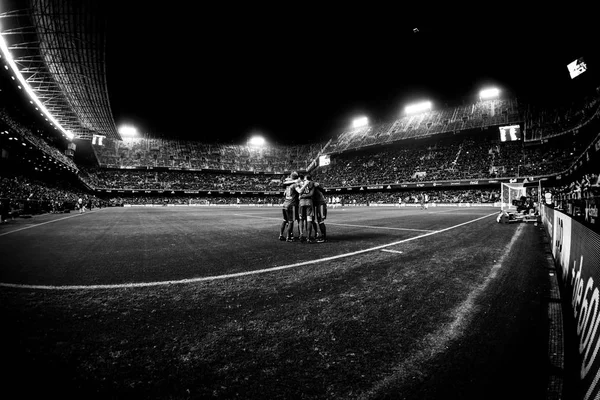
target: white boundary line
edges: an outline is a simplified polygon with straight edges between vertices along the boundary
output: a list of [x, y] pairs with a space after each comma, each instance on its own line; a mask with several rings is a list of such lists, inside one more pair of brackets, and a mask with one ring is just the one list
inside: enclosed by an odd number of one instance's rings
[[65, 217], [36, 224], [32, 225], [29, 225], [18, 229], [7, 232], [1, 233], [0, 236], [4, 236], [9, 234], [14, 233], [28, 229], [37, 227], [43, 225], [59, 221], [72, 218], [77, 217], [81, 215], [85, 215], [86, 213], [90, 213], [98, 211], [99, 210], [95, 210], [93, 211], [88, 211], [84, 213], [79, 213]]
[[[435, 230], [416, 229], [408, 228], [387, 227], [373, 226], [361, 225], [351, 224], [331, 223], [326, 220], [328, 227], [329, 225], [336, 226], [356, 227], [363, 228], [373, 229], [396, 230], [408, 231], [425, 232], [435, 232]], [[235, 214], [233, 215], [253, 218], [264, 219], [277, 220], [281, 221], [281, 218], [271, 217], [266, 217], [254, 215], [246, 214]]]
[[484, 216], [440, 230], [426, 233], [410, 238], [394, 242], [365, 249], [333, 256], [286, 265], [251, 271], [237, 273], [206, 277], [185, 279], [173, 281], [168, 281], [137, 283], [105, 285], [83, 285], [61, 286], [37, 285], [28, 285], [4, 283], [0, 283], [0, 287], [27, 289], [62, 290], [86, 290], [109, 289], [136, 288], [202, 282], [212, 281], [260, 274], [289, 269], [353, 256], [382, 249], [451, 230], [498, 214], [495, 212]]
[[399, 254], [403, 254], [403, 252], [401, 251], [387, 249], [383, 249], [380, 251], [384, 252], [395, 253]]
[[497, 276], [513, 246], [517, 242], [523, 231], [524, 225], [520, 224], [514, 232], [510, 241], [505, 247], [497, 262], [495, 262], [488, 274], [480, 284], [471, 289], [466, 299], [451, 312], [452, 320], [441, 326], [434, 332], [426, 335], [424, 340], [417, 346], [418, 350], [411, 354], [404, 356], [401, 362], [393, 368], [393, 372], [378, 382], [365, 393], [358, 397], [361, 400], [379, 398], [381, 393], [391, 386], [395, 386], [414, 375], [421, 374], [423, 364], [448, 349], [448, 343], [463, 335], [468, 329], [468, 325], [477, 311], [476, 301], [486, 290], [490, 284]]

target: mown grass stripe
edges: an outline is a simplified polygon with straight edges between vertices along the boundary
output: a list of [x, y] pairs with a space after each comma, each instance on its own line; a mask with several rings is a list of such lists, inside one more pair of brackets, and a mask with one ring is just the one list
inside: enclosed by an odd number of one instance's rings
[[164, 286], [178, 284], [196, 283], [242, 277], [278, 271], [330, 261], [354, 256], [378, 250], [441, 233], [469, 224], [473, 223], [497, 214], [495, 212], [490, 214], [436, 231], [426, 233], [413, 237], [390, 243], [348, 253], [286, 265], [250, 271], [206, 277], [184, 279], [180, 280], [152, 282], [147, 282], [120, 284], [92, 285], [65, 285], [61, 286], [43, 285], [31, 285], [4, 283], [0, 283], [0, 287], [4, 287], [24, 289], [57, 290], [88, 290], [111, 289], [138, 288], [157, 286]]

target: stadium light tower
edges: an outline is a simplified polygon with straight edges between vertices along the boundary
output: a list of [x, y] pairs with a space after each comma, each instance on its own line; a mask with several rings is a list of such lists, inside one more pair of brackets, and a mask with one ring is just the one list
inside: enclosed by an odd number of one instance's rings
[[499, 96], [500, 92], [501, 91], [497, 88], [490, 88], [482, 90], [481, 90], [479, 94], [480, 100], [486, 100], [496, 98]]
[[369, 122], [367, 117], [363, 116], [364, 117], [359, 117], [354, 119], [352, 123], [352, 127], [355, 128], [359, 128], [367, 126]]
[[261, 147], [265, 145], [266, 141], [265, 141], [264, 137], [257, 135], [253, 136], [248, 140], [248, 145], [257, 147]]
[[121, 125], [118, 130], [119, 134], [125, 137], [133, 137], [137, 136], [137, 130], [135, 127], [128, 125]]
[[433, 104], [429, 101], [424, 101], [426, 102], [417, 103], [405, 106], [405, 110], [404, 110], [406, 114], [410, 114], [415, 113], [427, 111], [431, 109]]

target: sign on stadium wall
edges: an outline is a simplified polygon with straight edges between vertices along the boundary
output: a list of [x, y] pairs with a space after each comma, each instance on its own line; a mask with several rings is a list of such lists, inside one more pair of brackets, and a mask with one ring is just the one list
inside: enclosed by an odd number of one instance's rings
[[546, 208], [544, 218], [548, 230], [552, 232], [552, 252], [555, 262], [560, 269], [561, 283], [565, 302], [574, 320], [574, 326], [564, 327], [575, 334], [578, 361], [577, 366], [579, 379], [578, 398], [585, 400], [600, 399], [600, 320], [600, 235], [567, 215], [552, 209]]

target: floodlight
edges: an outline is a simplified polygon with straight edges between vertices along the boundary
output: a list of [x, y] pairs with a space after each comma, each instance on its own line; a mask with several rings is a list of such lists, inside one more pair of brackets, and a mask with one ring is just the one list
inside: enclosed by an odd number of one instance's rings
[[497, 88], [488, 88], [490, 89], [485, 89], [480, 91], [479, 95], [480, 99], [489, 99], [494, 98], [499, 96], [500, 90]]
[[127, 125], [124, 125], [120, 127], [119, 126], [118, 133], [124, 136], [127, 136], [132, 137], [137, 135], [137, 130], [135, 127]]
[[261, 136], [254, 136], [249, 139], [248, 144], [252, 146], [256, 146], [259, 147], [264, 145], [265, 143], [265, 139]]
[[432, 103], [429, 101], [425, 101], [427, 102], [423, 102], [409, 105], [405, 107], [405, 113], [409, 114], [410, 113], [422, 112], [428, 110], [432, 108]]
[[353, 128], [358, 128], [363, 127], [368, 125], [368, 118], [366, 117], [360, 117], [355, 119], [354, 118], [352, 125]]

